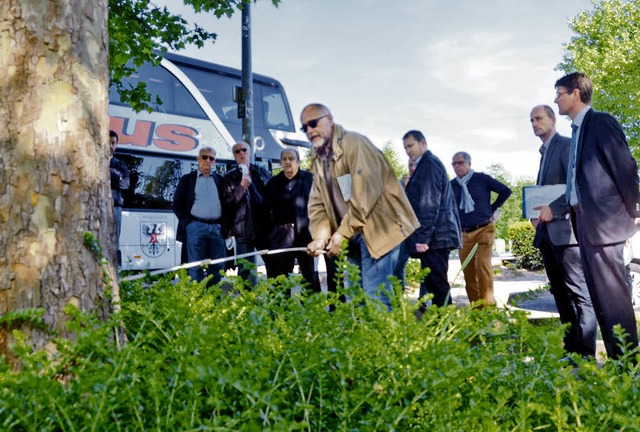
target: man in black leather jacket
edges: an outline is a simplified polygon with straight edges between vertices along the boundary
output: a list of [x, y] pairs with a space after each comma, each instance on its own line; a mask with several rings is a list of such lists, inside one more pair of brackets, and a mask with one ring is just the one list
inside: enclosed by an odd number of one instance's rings
[[431, 269], [420, 288], [420, 299], [429, 292], [434, 295], [432, 301], [434, 305], [443, 306], [450, 303], [450, 285], [448, 281], [448, 264], [450, 251], [461, 247], [461, 228], [455, 200], [446, 170], [440, 160], [427, 149], [426, 139], [420, 131], [412, 130], [404, 134], [403, 141], [404, 147], [415, 169], [408, 181], [405, 190], [414, 211], [420, 222], [420, 227], [403, 243], [405, 263], [408, 255], [421, 260], [421, 267]]
[[[266, 216], [264, 205], [264, 194], [265, 186], [270, 177], [270, 172], [250, 162], [250, 146], [244, 142], [238, 142], [233, 147], [234, 158], [238, 166], [225, 174], [223, 186], [223, 195], [224, 205], [228, 212], [229, 218], [224, 230], [226, 237], [235, 237], [236, 255], [243, 254], [267, 247]], [[257, 276], [244, 266], [240, 264], [238, 274], [253, 285], [257, 285]], [[248, 257], [247, 261], [255, 264], [255, 257]]]

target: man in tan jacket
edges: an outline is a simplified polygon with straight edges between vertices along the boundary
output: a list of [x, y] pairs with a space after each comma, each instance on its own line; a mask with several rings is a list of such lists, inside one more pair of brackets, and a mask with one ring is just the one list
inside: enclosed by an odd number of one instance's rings
[[[363, 288], [369, 297], [382, 301], [389, 309], [391, 288], [388, 277], [393, 274], [399, 256], [400, 244], [418, 227], [419, 223], [403, 190], [391, 167], [380, 150], [373, 145], [365, 136], [345, 130], [342, 126], [335, 124], [328, 108], [320, 104], [309, 104], [301, 112], [302, 129], [312, 144], [311, 164], [314, 180], [308, 206], [312, 242], [307, 247], [308, 253], [317, 257], [326, 249], [329, 259], [327, 264], [329, 287], [335, 289], [334, 280], [335, 264], [332, 259], [339, 253], [343, 238], [350, 241], [348, 258], [360, 268]], [[384, 289], [378, 290], [382, 284]]]

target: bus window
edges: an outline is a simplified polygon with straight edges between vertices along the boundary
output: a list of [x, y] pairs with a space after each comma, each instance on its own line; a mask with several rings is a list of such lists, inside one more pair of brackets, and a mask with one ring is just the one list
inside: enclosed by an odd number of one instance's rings
[[[162, 67], [153, 67], [146, 62], [134, 75], [123, 79], [123, 83], [127, 89], [129, 84], [134, 87], [141, 81], [146, 82], [147, 90], [151, 96], [151, 105], [155, 111], [172, 114], [201, 119], [206, 119], [207, 117], [203, 110], [192, 95], [189, 92], [172, 74]], [[123, 105], [120, 101], [119, 95], [113, 86], [110, 89], [110, 103], [118, 105]], [[160, 97], [162, 101], [162, 105], [158, 106], [155, 105], [156, 96]]]
[[[196, 160], [170, 159], [166, 157], [123, 153], [116, 153], [116, 157], [126, 164], [130, 172], [130, 189], [124, 193], [125, 202], [124, 208], [159, 210], [171, 210], [175, 191], [181, 177], [185, 174], [198, 169], [198, 164]], [[226, 172], [226, 165], [219, 163], [214, 166], [214, 171], [222, 175]]]
[[175, 101], [172, 114], [202, 119], [206, 119], [207, 117], [204, 111], [191, 94], [177, 79], [174, 79], [174, 84], [173, 88], [174, 92], [174, 101]]
[[124, 195], [125, 200], [124, 207], [157, 210], [170, 210], [173, 200], [173, 196], [179, 180], [183, 174], [190, 171], [193, 165], [197, 166], [196, 161], [191, 162], [163, 157], [122, 154], [117, 154], [116, 157], [124, 162], [129, 167], [131, 184], [129, 189]]
[[241, 85], [240, 79], [219, 74], [214, 71], [207, 71], [181, 64], [180, 68], [198, 88], [219, 117], [223, 122], [236, 123], [242, 122], [237, 116], [237, 104], [233, 100], [233, 87]]
[[263, 122], [265, 127], [269, 128], [289, 131], [292, 130], [287, 106], [281, 89], [264, 85], [258, 85], [254, 90], [255, 94], [254, 99], [260, 98], [262, 100]]
[[[170, 73], [163, 68], [150, 66], [151, 64], [146, 63], [139, 68], [137, 72], [130, 76], [122, 79], [123, 88], [135, 87], [140, 82], [145, 82], [147, 91], [151, 96], [151, 105], [155, 111], [164, 112], [171, 112], [173, 107], [172, 84], [175, 79]], [[124, 105], [120, 102], [120, 98], [114, 86], [111, 86], [109, 97], [110, 103], [118, 105]], [[162, 101], [162, 106], [155, 106], [156, 96], [159, 96]]]

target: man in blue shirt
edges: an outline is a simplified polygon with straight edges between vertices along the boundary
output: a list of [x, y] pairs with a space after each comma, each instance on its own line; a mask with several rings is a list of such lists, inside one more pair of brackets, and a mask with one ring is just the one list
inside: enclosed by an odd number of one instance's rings
[[[185, 175], [180, 180], [174, 195], [173, 210], [179, 220], [177, 239], [183, 242], [185, 248], [185, 239], [189, 263], [206, 259], [218, 259], [226, 256], [226, 249], [222, 229], [222, 177], [214, 171], [216, 152], [212, 147], [204, 147], [199, 151], [198, 162], [198, 170]], [[211, 282], [216, 283], [221, 280], [220, 270], [224, 269], [224, 264], [216, 264], [207, 269], [208, 274], [214, 275]], [[188, 269], [193, 280], [202, 281], [206, 276], [204, 269], [200, 266]]]
[[[452, 165], [457, 177], [451, 183], [456, 200], [462, 228], [462, 247], [460, 251], [460, 259], [462, 264], [470, 254], [474, 246], [478, 245], [476, 252], [463, 270], [465, 279], [465, 287], [471, 303], [482, 300], [486, 306], [495, 304], [493, 285], [492, 252], [495, 235], [496, 210], [503, 205], [512, 192], [510, 188], [487, 174], [474, 172], [471, 168], [471, 156], [465, 152], [457, 152], [452, 159]], [[491, 192], [496, 192], [499, 196], [491, 203]]]

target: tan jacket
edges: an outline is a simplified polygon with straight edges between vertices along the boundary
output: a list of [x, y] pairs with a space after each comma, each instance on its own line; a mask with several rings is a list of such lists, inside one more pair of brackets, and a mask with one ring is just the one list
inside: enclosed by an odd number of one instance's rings
[[408, 237], [420, 225], [416, 217], [401, 185], [382, 152], [365, 137], [357, 133], [345, 131], [341, 126], [335, 124], [332, 139], [333, 155], [330, 164], [331, 177], [335, 179], [346, 175], [351, 178], [350, 198], [347, 202], [348, 210], [338, 227], [337, 217], [332, 205], [324, 173], [322, 161], [314, 148], [311, 155], [314, 180], [308, 205], [311, 233], [314, 240], [329, 240], [332, 234], [337, 231], [346, 238], [351, 238], [356, 232], [361, 232], [369, 252], [374, 259], [378, 259], [389, 252]]

